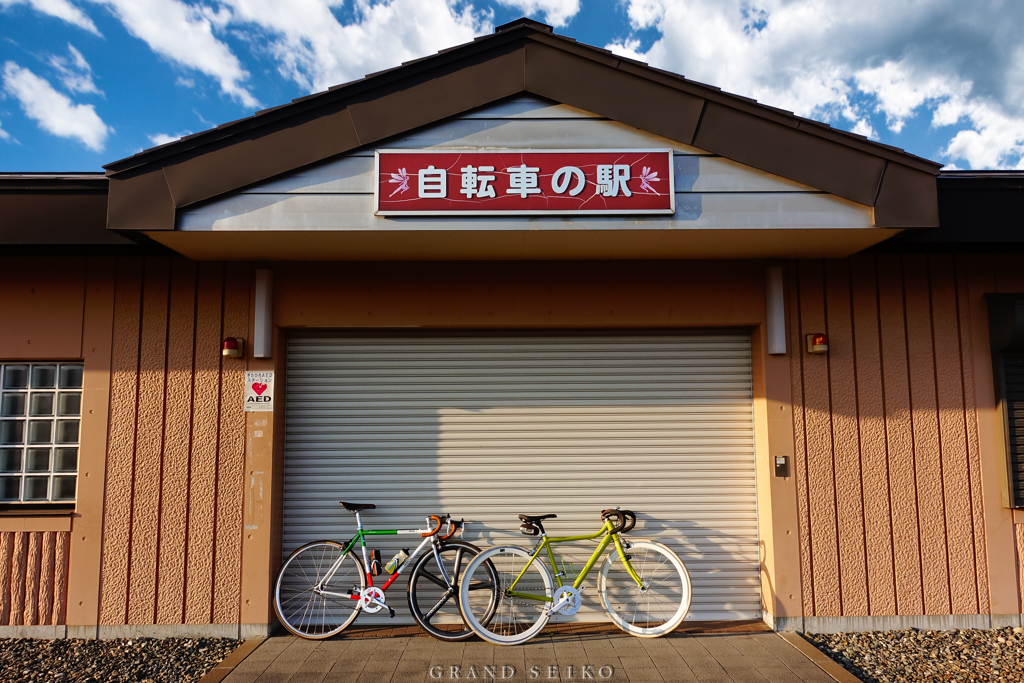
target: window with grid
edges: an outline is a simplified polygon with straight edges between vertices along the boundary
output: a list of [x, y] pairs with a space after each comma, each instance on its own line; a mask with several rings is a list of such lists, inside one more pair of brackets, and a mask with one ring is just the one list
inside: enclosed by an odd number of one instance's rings
[[0, 363], [0, 483], [0, 504], [20, 503], [74, 502], [76, 493], [82, 396], [83, 364], [75, 363]]

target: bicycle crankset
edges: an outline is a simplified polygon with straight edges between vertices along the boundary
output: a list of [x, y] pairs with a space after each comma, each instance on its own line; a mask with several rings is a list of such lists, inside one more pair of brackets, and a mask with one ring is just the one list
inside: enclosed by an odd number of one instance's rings
[[385, 607], [385, 594], [379, 587], [368, 587], [361, 591], [360, 603], [363, 610], [368, 613], [376, 613]]
[[548, 612], [551, 614], [560, 614], [568, 616], [576, 613], [581, 608], [581, 598], [579, 590], [571, 586], [561, 586], [553, 589], [553, 595], [554, 603]]

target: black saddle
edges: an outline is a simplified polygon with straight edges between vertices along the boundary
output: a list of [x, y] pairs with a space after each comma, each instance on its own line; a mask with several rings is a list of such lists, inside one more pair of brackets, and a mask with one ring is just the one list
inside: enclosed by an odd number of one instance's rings
[[532, 516], [523, 514], [519, 514], [519, 519], [528, 524], [535, 524], [543, 520], [553, 518], [557, 518], [557, 514], [552, 514], [536, 516]]
[[350, 503], [342, 501], [339, 503], [346, 508], [345, 509], [350, 511], [357, 512], [364, 510], [370, 510], [375, 509], [375, 505], [371, 504], [366, 504]]

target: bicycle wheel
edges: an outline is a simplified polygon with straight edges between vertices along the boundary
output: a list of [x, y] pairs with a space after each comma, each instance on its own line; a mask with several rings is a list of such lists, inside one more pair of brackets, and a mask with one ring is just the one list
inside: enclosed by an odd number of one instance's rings
[[603, 607], [617, 627], [632, 635], [642, 637], [656, 637], [664, 635], [678, 627], [688, 612], [692, 596], [690, 579], [686, 569], [678, 555], [662, 544], [650, 541], [622, 541], [630, 557], [630, 564], [643, 583], [642, 587], [637, 585], [624, 566], [618, 552], [610, 553], [602, 566], [598, 590]]
[[[317, 541], [299, 548], [286, 560], [278, 575], [275, 587], [274, 605], [278, 618], [288, 631], [303, 638], [322, 639], [335, 635], [351, 624], [358, 617], [360, 601], [349, 597], [351, 593], [360, 594], [365, 586], [365, 575], [360, 560], [352, 553], [345, 553], [343, 544], [331, 541]], [[335, 572], [328, 577], [333, 567]]]
[[[473, 636], [473, 631], [466, 626], [459, 609], [459, 586], [470, 562], [481, 550], [475, 546], [463, 541], [446, 541], [438, 551], [445, 570], [453, 585], [450, 589], [438, 567], [433, 551], [429, 551], [418, 559], [409, 576], [407, 595], [410, 612], [417, 623], [433, 637], [446, 641], [459, 641]], [[478, 581], [468, 588], [470, 600], [477, 605], [475, 611], [486, 624], [497, 605], [497, 578], [492, 564], [488, 562], [481, 567], [488, 581]]]
[[[528, 641], [541, 631], [549, 619], [548, 609], [552, 604], [553, 582], [549, 571], [540, 560], [534, 561], [515, 586], [515, 593], [540, 596], [545, 599], [532, 599], [506, 594], [510, 586], [523, 571], [530, 559], [530, 553], [521, 548], [510, 546], [498, 546], [481, 552], [468, 565], [461, 581], [459, 606], [465, 623], [478, 635], [489, 642], [500, 645], [515, 645]], [[486, 569], [489, 562], [497, 578], [498, 603], [488, 619], [487, 612], [471, 594], [472, 587], [479, 583], [493, 580]]]

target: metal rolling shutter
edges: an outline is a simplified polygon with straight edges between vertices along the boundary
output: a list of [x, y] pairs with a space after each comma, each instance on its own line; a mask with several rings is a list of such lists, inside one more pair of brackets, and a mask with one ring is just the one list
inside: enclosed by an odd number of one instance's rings
[[1024, 507], [1024, 354], [1014, 353], [1003, 353], [1001, 359], [1003, 373], [1004, 411], [1007, 429], [1007, 443], [1009, 462], [1009, 490], [1012, 506], [1018, 508]]
[[[354, 529], [354, 516], [340, 508], [338, 500], [374, 503], [378, 509], [363, 516], [367, 528], [417, 528], [427, 513], [448, 512], [471, 521], [465, 539], [482, 546], [505, 544], [531, 545], [531, 539], [518, 533], [517, 513], [559, 515], [547, 527], [550, 536], [597, 531], [601, 509], [618, 505], [636, 511], [640, 520], [631, 535], [657, 539], [679, 552], [691, 574], [695, 593], [689, 619], [736, 619], [761, 617], [749, 337], [735, 333], [575, 334], [473, 334], [303, 334], [289, 339], [287, 356], [284, 553], [306, 542], [324, 538], [346, 540]], [[573, 619], [604, 619], [596, 593], [596, 572], [589, 574], [583, 608]], [[556, 546], [566, 560], [580, 569], [594, 547], [591, 543]], [[414, 538], [406, 536], [378, 544], [384, 560]], [[404, 578], [388, 598], [405, 620]], [[361, 624], [381, 620], [363, 614]]]

